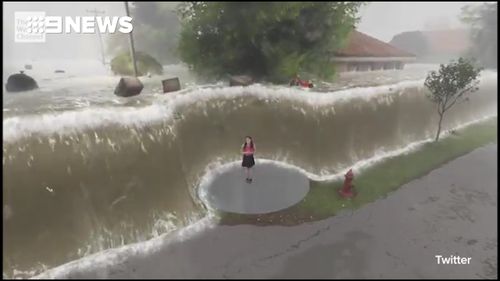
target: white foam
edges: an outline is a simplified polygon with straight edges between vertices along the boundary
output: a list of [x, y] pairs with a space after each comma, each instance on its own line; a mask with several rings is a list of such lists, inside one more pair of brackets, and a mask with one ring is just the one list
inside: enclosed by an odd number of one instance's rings
[[[403, 93], [402, 89], [419, 87], [423, 87], [424, 79], [414, 81], [405, 81], [390, 85], [385, 85], [373, 87], [361, 87], [325, 93], [313, 92], [305, 92], [301, 89], [279, 86], [256, 84], [245, 87], [191, 87], [182, 91], [165, 95], [158, 95], [155, 104], [143, 107], [129, 107], [125, 108], [113, 107], [96, 107], [67, 112], [11, 117], [4, 119], [3, 125], [4, 142], [12, 142], [33, 133], [48, 135], [56, 133], [60, 134], [71, 133], [85, 129], [109, 125], [142, 126], [155, 122], [162, 121], [173, 118], [172, 114], [177, 108], [198, 103], [206, 103], [212, 100], [220, 99], [229, 100], [246, 96], [251, 96], [266, 100], [290, 100], [310, 105], [314, 107], [330, 106], [339, 101], [347, 101], [353, 99], [360, 99], [369, 100], [379, 95]], [[481, 80], [497, 79], [497, 73], [493, 71], [486, 71], [481, 76]]]
[[135, 108], [131, 107], [125, 108], [92, 108], [76, 111], [71, 111], [55, 114], [47, 114], [8, 118], [4, 120], [3, 125], [4, 142], [12, 142], [21, 137], [26, 136], [32, 133], [37, 133], [49, 135], [55, 133], [73, 133], [85, 129], [114, 124], [123, 125], [137, 125], [135, 126], [145, 125], [157, 119], [167, 119], [172, 115], [172, 111], [167, 107], [159, 105], [153, 105], [142, 108]]
[[160, 249], [163, 245], [171, 243], [174, 241], [183, 241], [202, 231], [215, 226], [212, 217], [208, 216], [196, 222], [179, 230], [176, 235], [165, 234], [146, 241], [122, 246], [118, 248], [105, 250], [62, 265], [48, 270], [30, 279], [54, 279], [67, 278], [68, 274], [92, 269], [92, 271], [100, 272], [100, 278], [107, 278], [107, 269], [112, 265], [118, 264], [130, 256], [151, 254]]

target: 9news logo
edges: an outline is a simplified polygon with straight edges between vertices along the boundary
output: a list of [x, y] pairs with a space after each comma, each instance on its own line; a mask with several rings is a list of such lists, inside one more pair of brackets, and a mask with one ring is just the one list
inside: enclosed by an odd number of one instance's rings
[[130, 33], [133, 29], [131, 17], [125, 16], [104, 17], [90, 16], [65, 17], [59, 16], [46, 16], [44, 12], [15, 12], [15, 42], [33, 43], [46, 41], [46, 34], [61, 34], [65, 33], [94, 34], [97, 32], [104, 33], [116, 33], [117, 31], [123, 33]]

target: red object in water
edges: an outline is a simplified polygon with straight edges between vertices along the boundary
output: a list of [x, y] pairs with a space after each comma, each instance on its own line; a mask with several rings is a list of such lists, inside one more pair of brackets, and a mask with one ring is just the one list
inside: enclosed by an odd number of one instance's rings
[[352, 171], [352, 169], [350, 169], [345, 175], [345, 180], [343, 185], [342, 188], [340, 188], [338, 192], [342, 197], [347, 198], [354, 197], [356, 194], [356, 190], [355, 192], [354, 187], [352, 184], [353, 178], [354, 180], [354, 175]]
[[307, 80], [302, 80], [297, 76], [291, 80], [289, 85], [292, 86], [299, 86], [309, 88], [313, 88], [314, 86], [312, 82]]
[[308, 87], [309, 86], [309, 82], [305, 80], [299, 80], [299, 82], [300, 86], [304, 87]]
[[300, 86], [308, 88], [313, 88], [313, 86], [312, 82], [305, 80], [299, 80], [298, 82]]

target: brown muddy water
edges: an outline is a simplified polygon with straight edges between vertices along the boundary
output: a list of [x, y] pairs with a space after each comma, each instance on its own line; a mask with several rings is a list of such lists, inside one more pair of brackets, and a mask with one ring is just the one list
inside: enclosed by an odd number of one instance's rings
[[[98, 89], [85, 96], [60, 98], [68, 92], [78, 92], [80, 88], [68, 82], [54, 81], [50, 89], [41, 89], [45, 98], [30, 99], [31, 92], [24, 96], [4, 94], [3, 185], [4, 277], [28, 276], [99, 251], [145, 240], [194, 222], [207, 215], [207, 208], [199, 195], [200, 180], [222, 165], [240, 159], [239, 149], [245, 135], [252, 135], [258, 146], [258, 157], [288, 163], [320, 177], [336, 173], [358, 162], [372, 157], [381, 151], [391, 151], [434, 136], [437, 118], [436, 108], [425, 96], [421, 71], [411, 76], [409, 81], [390, 72], [379, 72], [380, 78], [367, 77], [382, 82], [368, 87], [360, 75], [355, 80], [350, 76], [347, 83], [340, 88], [341, 81], [330, 89], [326, 83], [318, 92], [274, 86], [258, 85], [231, 88], [218, 85], [191, 87], [179, 93], [165, 96], [153, 92], [126, 100], [113, 96], [111, 90], [116, 78], [103, 78]], [[473, 94], [469, 102], [458, 105], [447, 113], [443, 123], [446, 130], [483, 117], [497, 115], [497, 73], [483, 72], [480, 90]], [[52, 108], [60, 100], [60, 108]]]

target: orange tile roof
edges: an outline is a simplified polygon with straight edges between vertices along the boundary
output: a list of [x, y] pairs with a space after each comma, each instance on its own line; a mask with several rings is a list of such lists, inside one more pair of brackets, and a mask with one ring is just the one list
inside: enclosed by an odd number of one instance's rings
[[344, 57], [415, 57], [415, 55], [405, 51], [399, 49], [389, 44], [355, 30], [353, 30], [349, 36], [346, 46], [334, 52], [335, 56]]

